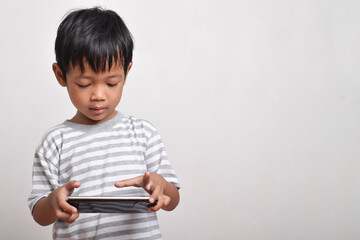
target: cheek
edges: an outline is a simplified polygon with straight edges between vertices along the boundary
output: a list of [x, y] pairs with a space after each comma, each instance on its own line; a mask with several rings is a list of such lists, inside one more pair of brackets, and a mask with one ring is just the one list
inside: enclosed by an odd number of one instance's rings
[[68, 93], [71, 100], [74, 105], [80, 105], [84, 99], [85, 97], [83, 92], [77, 91], [73, 89], [68, 89]]
[[122, 96], [123, 88], [124, 87], [121, 87], [118, 93], [118, 100], [120, 101]]
[[114, 101], [118, 100], [119, 102], [122, 96], [123, 87], [122, 87], [118, 89], [113, 93], [109, 95], [112, 97], [113, 101]]

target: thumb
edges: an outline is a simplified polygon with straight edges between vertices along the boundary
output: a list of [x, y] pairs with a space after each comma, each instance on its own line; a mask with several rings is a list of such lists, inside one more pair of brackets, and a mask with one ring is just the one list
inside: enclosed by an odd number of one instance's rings
[[171, 200], [171, 198], [169, 196], [165, 195], [163, 195], [164, 201], [164, 206], [170, 205], [169, 204]]
[[79, 187], [80, 186], [80, 182], [76, 181], [77, 180], [73, 180], [71, 181], [70, 181], [67, 183], [63, 185], [64, 189], [65, 189], [69, 192], [69, 196], [73, 191], [74, 189]]

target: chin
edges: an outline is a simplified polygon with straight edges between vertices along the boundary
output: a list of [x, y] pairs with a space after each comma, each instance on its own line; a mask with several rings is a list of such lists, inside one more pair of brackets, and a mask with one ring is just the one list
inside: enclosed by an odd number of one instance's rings
[[108, 114], [104, 116], [104, 115], [94, 117], [93, 115], [91, 118], [88, 119], [94, 122], [101, 122], [109, 120], [111, 118]]

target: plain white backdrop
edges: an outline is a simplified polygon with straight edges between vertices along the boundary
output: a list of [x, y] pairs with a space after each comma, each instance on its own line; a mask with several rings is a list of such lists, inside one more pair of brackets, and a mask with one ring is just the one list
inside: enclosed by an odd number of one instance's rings
[[360, 165], [360, 2], [348, 0], [314, 0], [294, 1], [290, 0], [138, 1], [50, 1], [44, 0], [24, 1], [15, 0], [2, 2], [0, 18], [0, 57], [1, 89], [0, 93], [1, 139], [0, 183], [1, 198], [0, 239], [51, 239], [51, 227], [41, 227], [33, 221], [26, 202], [31, 189], [31, 173], [34, 150], [47, 129], [73, 116], [75, 112], [65, 89], [58, 86], [50, 67], [54, 60], [54, 42], [57, 28], [63, 16], [71, 9], [98, 5], [117, 11], [127, 24], [135, 39], [134, 64], [125, 87], [122, 101], [117, 109], [121, 112], [150, 120], [160, 131], [169, 156], [181, 182], [181, 203], [174, 212], [159, 212], [160, 225], [165, 239], [360, 239], [360, 179], [359, 175]]

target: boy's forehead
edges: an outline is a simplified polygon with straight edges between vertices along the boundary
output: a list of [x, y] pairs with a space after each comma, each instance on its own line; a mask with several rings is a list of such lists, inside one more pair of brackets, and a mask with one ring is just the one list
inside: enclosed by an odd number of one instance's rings
[[67, 77], [75, 79], [82, 78], [96, 78], [100, 77], [100, 78], [112, 76], [124, 77], [125, 75], [124, 68], [123, 70], [122, 64], [116, 63], [118, 64], [112, 64], [112, 66], [110, 69], [106, 67], [104, 70], [94, 71], [88, 63], [84, 64], [84, 66], [83, 71], [78, 63], [73, 66], [71, 63], [66, 74]]
[[[123, 66], [122, 61], [115, 61], [113, 60], [109, 69], [109, 67], [108, 60], [105, 64], [105, 68], [104, 69], [100, 69], [102, 68], [96, 66], [97, 68], [95, 69], [92, 67], [88, 60], [84, 58], [81, 64], [78, 62], [76, 63], [70, 62], [69, 67], [69, 72], [72, 71], [88, 72], [107, 72], [118, 68], [123, 69]], [[83, 70], [82, 68], [83, 66]], [[82, 64], [82, 67], [81, 65]]]

